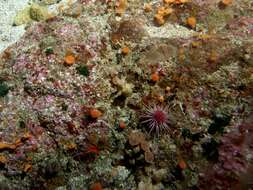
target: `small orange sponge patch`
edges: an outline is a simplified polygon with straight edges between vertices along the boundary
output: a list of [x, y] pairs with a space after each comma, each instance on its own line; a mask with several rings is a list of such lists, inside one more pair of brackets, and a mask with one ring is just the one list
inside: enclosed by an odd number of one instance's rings
[[101, 184], [102, 183], [97, 182], [93, 184], [92, 184], [90, 188], [90, 190], [102, 190], [103, 188]]
[[196, 25], [197, 22], [195, 17], [189, 17], [187, 20], [187, 25], [193, 29], [197, 26]]
[[64, 62], [68, 65], [73, 65], [75, 63], [75, 59], [74, 55], [66, 55], [64, 59]]
[[232, 0], [222, 0], [221, 3], [225, 6], [227, 6], [231, 4], [232, 2]]
[[91, 118], [96, 119], [102, 116], [102, 112], [96, 109], [92, 109], [91, 108], [90, 113]]
[[153, 82], [157, 82], [159, 80], [159, 76], [158, 73], [154, 73], [151, 75], [151, 79]]
[[121, 50], [121, 51], [123, 55], [127, 55], [130, 51], [131, 50], [127, 47], [123, 47]]

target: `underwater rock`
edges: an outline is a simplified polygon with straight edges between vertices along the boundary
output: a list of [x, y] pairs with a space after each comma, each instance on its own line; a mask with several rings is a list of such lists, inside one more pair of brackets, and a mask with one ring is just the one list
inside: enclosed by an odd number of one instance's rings
[[[17, 24], [27, 23], [26, 32], [21, 39], [3, 52], [0, 56], [0, 137], [2, 145], [0, 159], [0, 189], [38, 189], [77, 190], [94, 188], [111, 190], [130, 189], [160, 190], [165, 189], [198, 189], [203, 183], [208, 190], [212, 187], [230, 187], [234, 182], [243, 183], [239, 175], [248, 172], [253, 159], [252, 150], [252, 126], [243, 122], [252, 113], [253, 91], [251, 22], [250, 2], [236, 0], [222, 8], [218, 5], [219, 1], [182, 0], [148, 1], [129, 1], [91, 0], [67, 1], [67, 5], [51, 1], [37, 1], [17, 16]], [[48, 11], [52, 9], [43, 5], [52, 3], [59, 12], [53, 18]], [[158, 27], [154, 20], [157, 14], [162, 18]], [[162, 130], [162, 135], [152, 135], [147, 129], [157, 132]]]

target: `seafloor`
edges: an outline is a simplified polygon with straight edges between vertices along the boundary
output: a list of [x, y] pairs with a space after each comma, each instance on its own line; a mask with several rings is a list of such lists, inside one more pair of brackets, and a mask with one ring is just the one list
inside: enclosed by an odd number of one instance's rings
[[251, 0], [103, 0], [79, 0], [67, 9], [63, 9], [57, 16], [45, 15], [39, 6], [29, 10], [30, 18], [21, 24], [26, 24], [26, 34], [16, 43], [1, 53], [0, 68], [0, 190], [7, 190], [136, 190], [249, 190], [253, 188], [253, 25], [253, 4]]

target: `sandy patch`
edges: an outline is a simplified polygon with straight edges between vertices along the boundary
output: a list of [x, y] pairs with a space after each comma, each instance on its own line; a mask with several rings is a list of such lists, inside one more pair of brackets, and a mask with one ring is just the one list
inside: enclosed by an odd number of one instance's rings
[[1, 0], [0, 3], [0, 48], [0, 52], [2, 51], [10, 45], [16, 42], [24, 33], [25, 32], [24, 25], [20, 26], [12, 26], [13, 22], [13, 20], [17, 12], [21, 10], [27, 5], [28, 1], [29, 0]]
[[[15, 26], [13, 26], [13, 22], [14, 18], [18, 12], [22, 10], [27, 6], [30, 1], [31, 0], [0, 0], [0, 53], [9, 46], [19, 40], [25, 32], [25, 25]], [[75, 0], [61, 0], [60, 3], [48, 6], [49, 10], [49, 11], [53, 13], [53, 14], [57, 14], [59, 11], [67, 8], [77, 1]]]

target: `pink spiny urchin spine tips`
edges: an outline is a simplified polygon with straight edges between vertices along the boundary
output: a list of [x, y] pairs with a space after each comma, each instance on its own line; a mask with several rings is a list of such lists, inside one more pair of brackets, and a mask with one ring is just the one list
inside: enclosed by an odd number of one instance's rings
[[141, 116], [141, 123], [146, 126], [149, 130], [149, 133], [153, 132], [154, 131], [158, 137], [161, 132], [165, 132], [169, 130], [169, 119], [168, 114], [167, 107], [158, 106], [155, 106], [151, 107], [147, 107]]

